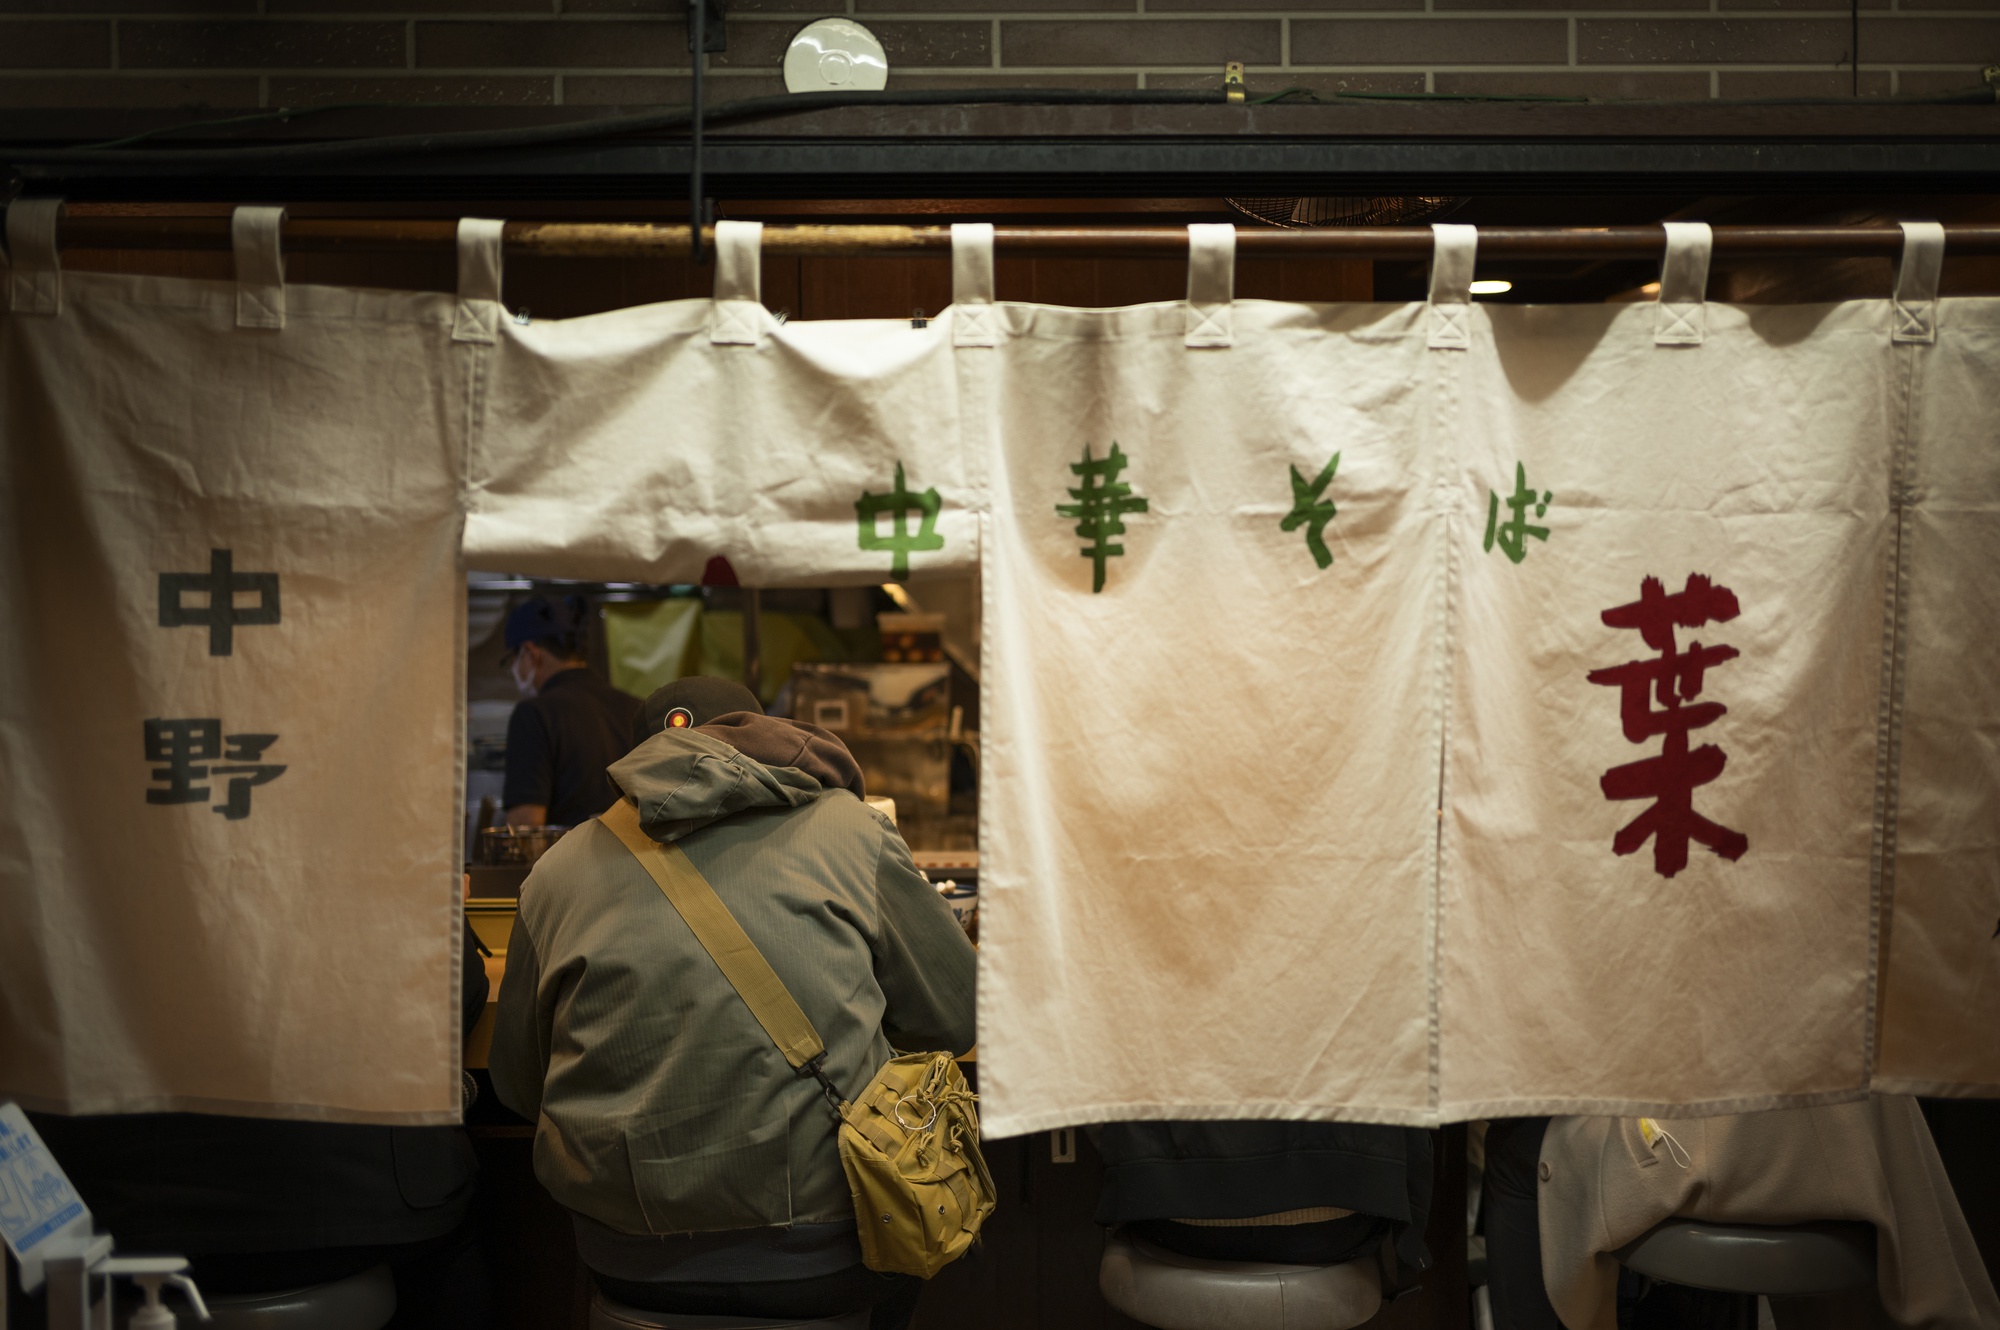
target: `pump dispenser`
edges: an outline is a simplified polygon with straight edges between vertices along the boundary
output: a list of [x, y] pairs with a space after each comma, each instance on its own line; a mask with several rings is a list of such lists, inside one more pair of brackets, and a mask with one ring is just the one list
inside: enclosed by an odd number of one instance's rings
[[144, 1303], [133, 1315], [129, 1322], [130, 1330], [173, 1330], [177, 1325], [177, 1317], [159, 1302], [160, 1286], [166, 1276], [154, 1275], [140, 1275], [134, 1277], [134, 1281], [143, 1291]]
[[113, 1268], [104, 1273], [126, 1275], [143, 1291], [144, 1304], [134, 1312], [129, 1322], [130, 1330], [174, 1330], [178, 1319], [160, 1300], [162, 1285], [172, 1285], [180, 1289], [202, 1321], [210, 1320], [211, 1316], [198, 1289], [185, 1271], [188, 1261], [179, 1257], [137, 1257], [133, 1258], [112, 1258], [104, 1264]]
[[8, 1178], [22, 1195], [31, 1195], [45, 1214], [61, 1213], [60, 1226], [47, 1223], [24, 1238], [10, 1224], [0, 1249], [0, 1330], [5, 1330], [7, 1267], [17, 1261], [21, 1290], [30, 1293], [45, 1287], [49, 1330], [108, 1330], [112, 1323], [112, 1283], [119, 1274], [133, 1279], [145, 1289], [145, 1304], [129, 1323], [138, 1330], [172, 1330], [177, 1320], [159, 1301], [162, 1283], [178, 1285], [203, 1322], [213, 1319], [193, 1281], [184, 1273], [189, 1262], [181, 1256], [117, 1257], [112, 1235], [95, 1232], [92, 1216], [18, 1104], [0, 1101], [0, 1197], [9, 1194]]

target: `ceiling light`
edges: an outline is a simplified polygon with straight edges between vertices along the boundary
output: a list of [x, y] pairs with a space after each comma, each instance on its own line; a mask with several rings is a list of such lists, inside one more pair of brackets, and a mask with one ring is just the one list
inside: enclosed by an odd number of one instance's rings
[[1503, 294], [1511, 291], [1513, 284], [1509, 280], [1491, 279], [1487, 280], [1475, 280], [1470, 285], [1470, 293], [1474, 295], [1492, 295]]
[[888, 64], [883, 47], [871, 31], [859, 23], [843, 18], [826, 18], [811, 23], [792, 38], [783, 63], [785, 84], [790, 93], [834, 91], [880, 90], [887, 86]]

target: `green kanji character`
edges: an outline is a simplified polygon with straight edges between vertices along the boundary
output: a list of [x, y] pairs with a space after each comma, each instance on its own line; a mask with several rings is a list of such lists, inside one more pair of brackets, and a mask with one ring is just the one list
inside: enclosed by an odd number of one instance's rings
[[1056, 505], [1058, 516], [1078, 518], [1075, 534], [1094, 544], [1079, 551], [1082, 556], [1093, 560], [1093, 594], [1101, 591], [1104, 583], [1106, 558], [1125, 554], [1122, 544], [1109, 543], [1109, 538], [1125, 533], [1123, 514], [1148, 512], [1148, 500], [1133, 495], [1129, 484], [1116, 479], [1129, 460], [1114, 440], [1107, 458], [1095, 459], [1087, 443], [1083, 462], [1069, 465], [1069, 469], [1081, 479], [1081, 487], [1066, 490], [1077, 503]]
[[[884, 496], [865, 491], [855, 505], [859, 524], [859, 548], [865, 551], [892, 551], [892, 580], [902, 580], [908, 576], [911, 551], [935, 551], [943, 548], [945, 539], [934, 530], [941, 508], [941, 498], [935, 486], [917, 495], [906, 490], [904, 466], [898, 461], [895, 469], [893, 490]], [[893, 532], [885, 536], [878, 532], [876, 517], [887, 510], [894, 516]], [[908, 529], [908, 514], [913, 510], [921, 513], [919, 528], [913, 535]]]
[[1496, 491], [1489, 491], [1489, 515], [1484, 540], [1484, 551], [1490, 553], [1497, 542], [1505, 555], [1515, 564], [1520, 564], [1526, 557], [1526, 538], [1531, 537], [1546, 542], [1550, 534], [1548, 528], [1528, 524], [1527, 509], [1532, 504], [1536, 518], [1543, 516], [1553, 497], [1552, 492], [1544, 491], [1539, 496], [1527, 485], [1524, 465], [1517, 461], [1515, 493], [1505, 500], [1513, 515], [1504, 523], [1497, 522], [1500, 498]]
[[1323, 531], [1337, 512], [1335, 502], [1322, 498], [1334, 476], [1340, 460], [1340, 452], [1336, 453], [1314, 481], [1308, 483], [1295, 466], [1290, 467], [1293, 507], [1281, 522], [1281, 531], [1289, 533], [1303, 525], [1307, 526], [1306, 543], [1319, 568], [1326, 569], [1333, 561], [1333, 556], [1324, 543]]

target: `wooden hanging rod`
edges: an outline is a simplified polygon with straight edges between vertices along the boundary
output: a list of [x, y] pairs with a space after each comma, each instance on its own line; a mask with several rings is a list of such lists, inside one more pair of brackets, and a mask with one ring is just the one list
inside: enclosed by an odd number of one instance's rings
[[[508, 254], [587, 258], [686, 258], [691, 253], [686, 225], [507, 222], [502, 240]], [[1897, 257], [1903, 235], [1897, 226], [1720, 226], [1713, 227], [1713, 253], [1717, 258]], [[1655, 260], [1664, 252], [1665, 230], [1656, 224], [1597, 228], [1481, 227], [1479, 258]], [[1187, 252], [1187, 232], [1182, 227], [998, 227], [994, 233], [1001, 257], [1178, 259]], [[1425, 260], [1433, 250], [1432, 232], [1428, 226], [1311, 229], [1243, 228], [1236, 233], [1241, 256]], [[949, 227], [882, 225], [765, 226], [763, 252], [790, 257], [948, 257], [951, 245]], [[69, 249], [219, 250], [231, 247], [229, 218], [82, 216], [63, 220], [58, 243]], [[378, 252], [428, 248], [448, 251], [455, 243], [456, 223], [450, 220], [297, 219], [283, 223], [282, 244], [298, 252]], [[2000, 255], [2000, 225], [1946, 225], [1946, 255]]]

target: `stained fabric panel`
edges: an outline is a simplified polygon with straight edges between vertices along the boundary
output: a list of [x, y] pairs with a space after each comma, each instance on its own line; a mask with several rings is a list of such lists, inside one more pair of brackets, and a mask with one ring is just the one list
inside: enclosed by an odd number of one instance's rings
[[1429, 897], [1434, 858], [1441, 586], [1423, 308], [1229, 302], [1221, 298], [1108, 311], [993, 305], [994, 346], [959, 348], [968, 420], [988, 460], [993, 504], [984, 537], [980, 1050], [982, 1121], [992, 1135], [1119, 1118], [1339, 1117], [1403, 1123], [1427, 1115]]
[[473, 346], [453, 343], [453, 298], [282, 285], [274, 214], [238, 215], [237, 284], [62, 273], [53, 264], [52, 211], [18, 203], [10, 215], [10, 309], [0, 313], [0, 663], [0, 1018], [0, 1094], [35, 1109], [82, 1113], [177, 1110], [386, 1123], [446, 1123], [459, 1117], [457, 983], [463, 595], [459, 563], [463, 431]]
[[1784, 307], [1704, 305], [1705, 230], [1676, 228], [1658, 303], [1566, 308], [1473, 305], [1471, 228], [1444, 228], [1429, 302], [1390, 306], [1233, 301], [1228, 228], [1194, 232], [1188, 301], [1105, 311], [994, 303], [989, 229], [963, 231], [954, 307], [932, 322], [783, 323], [756, 302], [757, 228], [722, 227], [716, 297], [557, 322], [516, 323], [499, 307], [499, 224], [462, 224], [461, 299], [284, 285], [274, 211], [239, 212], [234, 284], [59, 273], [50, 207], [10, 210], [0, 369], [0, 769], [0, 1094], [71, 1113], [179, 1109], [403, 1124], [455, 1118], [463, 557], [480, 566], [546, 576], [689, 583], [722, 555], [747, 585], [817, 586], [981, 573], [981, 1107], [993, 1135], [1128, 1118], [1323, 1118], [1415, 1123], [1518, 1113], [1724, 1112], [1889, 1091], [2000, 1094], [2000, 678], [1989, 625], [2000, 612], [2000, 301], [1936, 299], [1938, 230], [1914, 229], [1895, 300]]
[[1948, 299], [1934, 302], [1932, 340], [1915, 333], [1897, 349], [1896, 375], [1912, 396], [1911, 426], [1900, 464], [1903, 612], [1900, 660], [1900, 780], [1894, 789], [1894, 854], [1881, 1002], [1880, 1089], [1921, 1094], [2000, 1096], [2000, 633], [2000, 368], [2000, 300]]
[[500, 321], [474, 453], [465, 553], [473, 566], [559, 577], [689, 583], [701, 581], [713, 557], [724, 556], [745, 586], [791, 586], [874, 583], [972, 567], [977, 556], [971, 477], [959, 446], [948, 327], [887, 320], [780, 322], [757, 301], [758, 224], [722, 223], [718, 236], [716, 300], [681, 301], [553, 322]]
[[[1989, 720], [1999, 687], [1982, 655], [1993, 512], [1991, 302], [1935, 302], [1936, 343], [1913, 344], [1908, 300], [1765, 308], [1705, 305], [1706, 228], [1674, 228], [1661, 302], [1599, 309], [1473, 306], [1470, 232], [1442, 245], [1430, 304], [1394, 309], [1203, 301], [1114, 312], [995, 306], [993, 346], [959, 348], [968, 437], [987, 458], [982, 1084], [994, 1134], [1115, 1118], [1266, 1116], [1432, 1121], [1527, 1113], [1733, 1112], [1852, 1098], [1873, 1087], [1973, 1094], [1993, 1084], [1997, 1003]], [[1302, 548], [1326, 499], [1327, 568]], [[1286, 495], [1257, 489], [1283, 466]]]
[[1722, 1113], [1854, 1093], [1868, 1082], [1878, 767], [1890, 557], [1889, 470], [1902, 420], [1884, 304], [1697, 308], [1704, 336], [1662, 345], [1655, 307], [1479, 307], [1461, 366], [1450, 540], [1454, 590], [1439, 949], [1441, 1117], [1649, 1111], [1655, 1105]]

